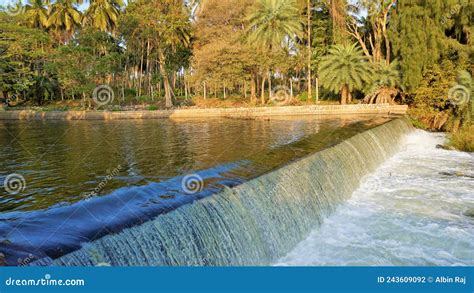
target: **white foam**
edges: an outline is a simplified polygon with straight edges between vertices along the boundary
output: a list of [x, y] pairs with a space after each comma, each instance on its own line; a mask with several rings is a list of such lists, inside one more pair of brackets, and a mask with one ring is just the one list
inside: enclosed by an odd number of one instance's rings
[[[367, 177], [349, 201], [343, 205], [306, 239], [285, 257], [279, 260], [276, 265], [292, 266], [353, 265], [474, 265], [474, 220], [463, 215], [464, 211], [474, 208], [474, 180], [471, 176], [474, 172], [474, 158], [473, 154], [438, 149], [435, 145], [445, 142], [445, 135], [416, 131], [406, 136], [401, 152], [386, 162], [373, 174]], [[440, 173], [448, 173], [453, 175], [444, 175]]]

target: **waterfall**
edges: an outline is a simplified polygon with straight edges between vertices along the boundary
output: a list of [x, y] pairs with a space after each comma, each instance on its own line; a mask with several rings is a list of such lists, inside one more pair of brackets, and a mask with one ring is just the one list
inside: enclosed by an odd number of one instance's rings
[[55, 260], [41, 260], [34, 265], [46, 264], [72, 266], [93, 266], [98, 265], [127, 266], [231, 266], [266, 265], [283, 256], [301, 241], [345, 200], [349, 198], [354, 190], [359, 186], [362, 178], [375, 170], [380, 164], [399, 150], [399, 140], [412, 129], [410, 123], [404, 119], [397, 119], [367, 131], [358, 134], [336, 145], [298, 160], [271, 172], [232, 188], [226, 188], [218, 193], [159, 216], [141, 225], [130, 228], [114, 235], [109, 235], [85, 245], [80, 249]]

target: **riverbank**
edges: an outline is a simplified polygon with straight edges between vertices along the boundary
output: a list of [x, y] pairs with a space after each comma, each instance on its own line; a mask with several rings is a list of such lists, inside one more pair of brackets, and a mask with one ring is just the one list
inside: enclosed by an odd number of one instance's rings
[[157, 111], [54, 111], [44, 112], [29, 110], [23, 110], [17, 111], [13, 110], [5, 111], [0, 111], [0, 120], [122, 120], [145, 119], [187, 118], [231, 118], [252, 119], [261, 117], [284, 116], [317, 115], [359, 115], [372, 114], [403, 115], [407, 113], [408, 106], [383, 104], [379, 105], [320, 105], [275, 107], [224, 108], [196, 109], [155, 110]]

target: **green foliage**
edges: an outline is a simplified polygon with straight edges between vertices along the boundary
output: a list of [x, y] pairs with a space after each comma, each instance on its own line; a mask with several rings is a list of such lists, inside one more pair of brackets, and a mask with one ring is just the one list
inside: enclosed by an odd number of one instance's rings
[[50, 10], [49, 15], [46, 26], [51, 29], [56, 33], [56, 37], [62, 42], [67, 42], [72, 36], [75, 32], [76, 28], [80, 26], [82, 21], [82, 14], [77, 8], [76, 4], [81, 4], [83, 0], [57, 0], [50, 6]]
[[248, 21], [250, 30], [248, 40], [250, 43], [254, 43], [260, 46], [271, 48], [277, 48], [283, 46], [284, 42], [301, 35], [302, 31], [302, 23], [299, 18], [300, 16], [298, 8], [295, 0], [258, 0], [251, 10], [246, 20]]
[[26, 14], [29, 27], [38, 28], [46, 28], [48, 25], [48, 21], [49, 15], [48, 10], [45, 6], [51, 1], [47, 0], [29, 0], [26, 6]]
[[415, 92], [422, 82], [424, 73], [440, 60], [449, 59], [458, 63], [465, 63], [472, 52], [472, 43], [469, 44], [469, 35], [472, 35], [473, 2], [465, 0], [445, 0], [423, 1], [399, 0], [397, 4], [397, 12], [392, 17], [389, 35], [393, 45], [393, 51], [400, 60], [403, 84], [410, 93]]
[[454, 133], [449, 136], [449, 141], [448, 146], [457, 149], [461, 151], [472, 152], [474, 152], [474, 126], [472, 125], [468, 126], [466, 125], [457, 132]]
[[121, 8], [125, 5], [123, 0], [92, 0], [89, 6], [84, 15], [84, 24], [91, 26], [103, 32], [114, 32], [117, 26]]
[[150, 111], [154, 111], [158, 110], [158, 106], [155, 105], [151, 105], [147, 107], [147, 110]]
[[[431, 129], [456, 131], [466, 126], [472, 118], [472, 79], [474, 58], [473, 36], [474, 2], [466, 0], [435, 0], [431, 1], [409, 0], [354, 1], [294, 0], [216, 0], [194, 1], [172, 0], [90, 0], [26, 0], [23, 14], [13, 16], [0, 12], [0, 97], [3, 101], [14, 95], [18, 97], [18, 105], [62, 101], [93, 108], [92, 93], [98, 85], [109, 85], [115, 89], [115, 105], [150, 104], [169, 107], [197, 97], [233, 100], [248, 98], [251, 105], [256, 105], [256, 96], [260, 95], [262, 104], [267, 104], [276, 85], [292, 86], [294, 96], [304, 100], [308, 85], [309, 67], [319, 76], [320, 97], [333, 100], [340, 97], [342, 103], [351, 103], [352, 96], [365, 98], [368, 103], [393, 102], [395, 98], [405, 97], [410, 106], [410, 113], [418, 125]], [[453, 89], [465, 89], [471, 98], [467, 103], [453, 103], [449, 96]], [[307, 25], [308, 2], [311, 10], [311, 22]], [[308, 27], [311, 28], [311, 43], [308, 48]], [[358, 46], [349, 44], [357, 41]]]
[[324, 87], [336, 93], [341, 92], [342, 94], [342, 103], [350, 102], [349, 96], [352, 91], [364, 89], [373, 79], [374, 70], [372, 65], [357, 45], [353, 44], [354, 45], [335, 45], [329, 50], [329, 54], [322, 58], [320, 65], [319, 74]]

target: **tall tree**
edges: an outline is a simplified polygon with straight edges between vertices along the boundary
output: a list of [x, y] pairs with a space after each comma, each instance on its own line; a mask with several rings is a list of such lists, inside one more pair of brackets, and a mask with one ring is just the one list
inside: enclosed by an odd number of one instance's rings
[[118, 22], [120, 12], [124, 4], [124, 0], [90, 0], [90, 4], [86, 11], [84, 15], [83, 21], [84, 25], [88, 25], [100, 30], [104, 32], [115, 32]]
[[48, 24], [48, 12], [47, 5], [49, 5], [50, 0], [28, 0], [28, 3], [25, 5], [27, 21], [29, 26], [35, 28], [46, 28]]
[[311, 0], [307, 0], [307, 27], [307, 50], [308, 48], [307, 57], [307, 77], [308, 97], [310, 101], [312, 98], [312, 41], [311, 32], [312, 22], [311, 24], [312, 16], [312, 5]]
[[283, 42], [288, 38], [292, 39], [301, 34], [302, 30], [302, 24], [299, 11], [295, 0], [259, 0], [251, 11], [248, 17], [251, 32], [249, 35], [249, 41], [253, 42], [271, 49], [274, 48], [279, 48], [283, 46]]
[[347, 12], [347, 0], [329, 0], [328, 3], [330, 13], [332, 18], [333, 32], [333, 39], [335, 44], [344, 44], [348, 42], [347, 32], [346, 28]]
[[253, 4], [253, 0], [207, 0], [205, 6], [201, 7], [195, 23], [193, 50], [193, 74], [192, 78], [205, 94], [212, 91], [216, 96], [218, 91], [227, 93], [227, 89], [241, 87], [244, 95], [246, 95], [247, 87], [250, 84], [250, 98], [253, 103], [256, 99], [256, 81], [258, 70], [259, 57], [255, 54], [256, 47], [243, 41], [245, 34], [245, 28], [247, 24], [244, 19], [246, 10]]
[[[290, 44], [292, 40], [299, 36], [301, 37], [302, 29], [302, 23], [299, 9], [295, 0], [259, 0], [251, 10], [247, 18], [249, 24], [249, 34], [248, 41], [262, 47], [263, 49], [270, 53], [280, 50]], [[271, 64], [269, 64], [267, 71], [270, 95], [271, 97]], [[262, 103], [266, 103], [263, 90], [265, 82], [265, 76], [262, 79]]]
[[50, 7], [50, 12], [47, 24], [48, 28], [51, 28], [55, 34], [56, 38], [62, 43], [67, 43], [74, 34], [77, 28], [81, 26], [82, 20], [82, 13], [78, 10], [77, 5], [83, 3], [83, 0], [56, 0]]
[[[170, 81], [170, 68], [176, 65], [176, 60], [174, 57], [182, 50], [189, 47], [191, 39], [190, 32], [189, 13], [182, 0], [138, 0], [129, 4], [123, 17], [120, 25], [122, 34], [125, 39], [128, 46], [139, 52], [140, 59], [143, 60], [146, 54], [147, 62], [141, 61], [139, 67], [141, 72], [146, 67], [149, 75], [151, 66], [151, 57], [155, 58], [158, 67], [163, 80], [165, 92], [165, 103], [167, 108], [171, 108], [173, 105], [174, 90], [173, 85]], [[145, 73], [140, 72], [140, 77]]]
[[400, 61], [403, 84], [409, 92], [414, 92], [421, 83], [424, 72], [442, 59], [447, 58], [452, 60], [459, 64], [468, 63], [469, 56], [474, 56], [471, 37], [474, 2], [463, 0], [440, 0], [428, 1], [398, 0], [396, 9], [390, 19], [389, 36], [394, 54]]
[[362, 17], [362, 19], [358, 19], [358, 16], [353, 16], [348, 24], [348, 32], [357, 40], [367, 56], [371, 58], [376, 63], [380, 63], [383, 59], [387, 63], [391, 63], [391, 47], [388, 32], [388, 28], [390, 13], [395, 9], [397, 0], [361, 0], [358, 8], [367, 12], [367, 16]]
[[352, 97], [351, 93], [355, 90], [360, 90], [367, 86], [373, 80], [373, 68], [367, 57], [363, 54], [361, 49], [357, 45], [353, 44], [354, 45], [335, 45], [329, 50], [329, 54], [322, 58], [320, 65], [320, 78], [324, 86], [333, 92], [341, 94], [341, 104], [345, 104], [352, 101]]

